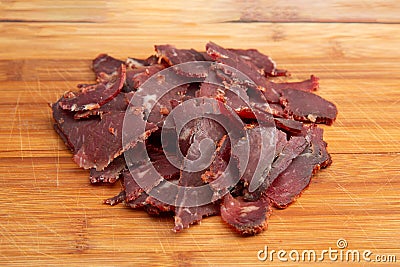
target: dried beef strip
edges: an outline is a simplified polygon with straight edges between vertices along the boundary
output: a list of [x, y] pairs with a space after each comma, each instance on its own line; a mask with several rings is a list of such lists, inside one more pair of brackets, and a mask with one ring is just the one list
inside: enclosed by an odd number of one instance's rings
[[178, 49], [174, 46], [172, 45], [156, 45], [155, 48], [157, 55], [160, 59], [164, 60], [170, 65], [177, 65], [183, 63], [195, 61], [203, 61], [205, 60], [202, 54], [199, 52], [193, 49]]
[[123, 156], [120, 156], [116, 158], [103, 170], [98, 172], [95, 168], [90, 169], [90, 182], [93, 183], [115, 183], [119, 178], [122, 171], [126, 168], [126, 164]]
[[303, 152], [307, 145], [309, 145], [309, 141], [303, 136], [292, 136], [284, 145], [279, 153], [275, 153], [275, 158], [268, 173], [265, 177], [262, 183], [255, 191], [251, 192], [245, 191], [245, 198], [249, 200], [254, 200], [259, 199], [264, 192], [274, 181], [283, 171], [285, 171], [295, 158], [296, 158]]
[[175, 223], [173, 230], [175, 232], [179, 232], [193, 224], [198, 223], [205, 217], [216, 215], [220, 213], [220, 206], [219, 202], [214, 202], [208, 204], [197, 207], [181, 208], [183, 207], [176, 208], [174, 219]]
[[319, 86], [319, 78], [311, 74], [310, 79], [298, 82], [291, 82], [277, 83], [269, 81], [268, 82], [268, 87], [280, 93], [284, 90], [289, 89], [293, 89], [310, 92], [318, 90]]
[[235, 53], [239, 55], [244, 59], [251, 62], [257, 66], [263, 75], [268, 76], [278, 76], [278, 74], [285, 74], [286, 76], [286, 71], [282, 70], [281, 69], [278, 73], [276, 67], [276, 63], [268, 56], [259, 52], [257, 49], [226, 49], [228, 50]]
[[311, 140], [310, 144], [299, 156], [295, 158], [287, 168], [278, 176], [267, 190], [266, 195], [277, 208], [285, 208], [293, 202], [309, 184], [313, 174], [321, 168], [325, 168], [331, 164], [331, 158], [326, 149], [327, 144], [323, 139], [323, 130], [315, 126], [311, 126], [310, 130], [311, 132]]
[[59, 102], [60, 106], [64, 109], [74, 111], [89, 110], [96, 109], [103, 105], [118, 95], [121, 90], [123, 86], [125, 81], [126, 69], [124, 65], [121, 65], [118, 69], [117, 74], [113, 75], [104, 83], [101, 82], [97, 84], [86, 87], [82, 87], [79, 92], [69, 92], [65, 93], [63, 98]]
[[124, 64], [124, 62], [115, 58], [112, 57], [106, 54], [99, 54], [92, 62], [92, 68], [96, 75], [97, 77], [101, 73], [105, 73], [109, 75], [110, 75], [117, 71], [121, 64]]
[[[141, 125], [143, 118], [141, 113], [135, 113], [130, 118], [130, 124], [134, 125], [138, 128], [128, 127], [135, 131], [130, 132], [126, 139], [127, 140], [123, 146], [122, 141], [122, 137], [123, 133], [122, 130], [125, 114], [125, 112], [117, 112], [115, 113], [108, 113], [103, 115], [100, 121], [95, 121], [86, 129], [82, 129], [80, 138], [84, 139], [83, 144], [75, 154], [74, 159], [77, 164], [83, 168], [95, 168], [98, 170], [102, 170], [114, 159], [130, 148], [135, 146], [139, 142], [144, 142], [151, 133], [157, 129], [155, 125], [147, 123], [144, 133], [137, 125]], [[98, 146], [97, 143], [106, 144], [102, 146]]]
[[117, 195], [113, 197], [107, 199], [102, 202], [105, 204], [109, 204], [107, 205], [113, 206], [118, 204], [124, 202], [126, 197], [125, 192], [124, 190]]
[[135, 91], [146, 81], [155, 74], [164, 69], [164, 66], [157, 64], [156, 65], [146, 66], [132, 69], [128, 69], [126, 73], [126, 88], [123, 90], [127, 92], [130, 91]]
[[146, 66], [150, 66], [153, 65], [158, 64], [158, 58], [156, 55], [152, 55], [145, 59], [141, 59], [130, 57], [128, 57], [125, 63], [127, 66], [128, 67], [134, 69], [134, 68], [138, 68]]
[[160, 59], [165, 61], [169, 65], [173, 67], [177, 74], [188, 77], [194, 77], [196, 78], [207, 77], [208, 69], [207, 64], [181, 64], [184, 63], [199, 61], [207, 61], [203, 54], [193, 49], [178, 49], [174, 46], [170, 45], [156, 45], [155, 49], [159, 58]]
[[[193, 207], [182, 207], [181, 203], [189, 201], [193, 204], [198, 203], [198, 197], [197, 192], [193, 192], [189, 190], [183, 190], [182, 192], [178, 192], [176, 200], [175, 219], [175, 226], [172, 231], [178, 232], [190, 226], [191, 224], [199, 222], [204, 216], [216, 215], [219, 210], [218, 204], [213, 202], [205, 205], [197, 205]], [[212, 120], [205, 118], [201, 118], [196, 121], [195, 126], [195, 130], [191, 138], [193, 141], [190, 146], [186, 157], [189, 160], [195, 160], [202, 156], [203, 151], [200, 150], [200, 144], [203, 139], [208, 138], [212, 139], [217, 144], [221, 139], [226, 134], [221, 126]], [[194, 172], [182, 171], [179, 180], [179, 185], [187, 187], [197, 187], [204, 184], [201, 176], [207, 169]], [[207, 192], [209, 195], [209, 199], [212, 199], [213, 192], [211, 189]], [[208, 159], [202, 159], [206, 161]], [[197, 163], [201, 164], [202, 162]]]
[[[273, 138], [272, 134], [271, 129], [261, 126], [255, 126], [255, 127], [248, 129], [248, 134], [250, 146], [250, 151], [248, 160], [246, 168], [243, 173], [240, 179], [244, 182], [244, 186], [247, 187], [253, 182], [254, 184], [258, 184], [265, 179], [265, 175], [268, 173], [272, 159], [270, 154], [274, 152], [275, 148], [275, 144], [271, 143]], [[242, 153], [239, 146], [237, 154]]]
[[297, 134], [302, 132], [304, 126], [302, 122], [292, 120], [288, 119], [280, 118], [274, 118], [274, 121], [277, 128], [286, 132], [288, 132], [292, 134]]
[[123, 93], [121, 92], [114, 98], [105, 104], [98, 108], [89, 110], [79, 111], [75, 112], [74, 117], [76, 119], [84, 119], [88, 118], [92, 116], [100, 116], [105, 113], [116, 111], [126, 111], [127, 108], [131, 98], [132, 98], [133, 94], [134, 93]]
[[224, 196], [223, 202], [221, 206], [221, 216], [224, 222], [231, 226], [234, 230], [243, 235], [253, 235], [257, 234], [261, 232], [267, 228], [267, 220], [269, 216], [270, 211], [269, 202], [267, 198], [262, 198], [256, 201], [252, 201], [252, 202], [244, 200], [242, 197], [238, 197], [234, 198], [230, 193]]
[[[101, 118], [97, 118], [89, 120], [74, 120], [72, 112], [60, 108], [58, 103], [52, 104], [53, 112], [53, 117], [55, 118], [58, 128], [62, 131], [74, 153], [74, 161], [81, 167], [86, 169], [95, 168], [99, 171], [108, 166], [111, 161], [120, 155], [125, 151], [134, 146], [139, 142], [143, 142], [151, 133], [157, 130], [157, 127], [150, 123], [145, 123], [143, 119], [142, 111], [134, 111], [130, 117], [129, 123], [136, 126], [131, 128], [135, 131], [130, 132], [126, 139], [127, 141], [123, 148], [122, 143], [122, 128], [126, 112], [112, 112], [104, 114]], [[138, 125], [145, 125], [146, 125], [144, 134]], [[99, 146], [98, 144], [104, 144]]]
[[[233, 52], [229, 51], [214, 43], [210, 42], [206, 46], [207, 53], [215, 60], [220, 63], [227, 65], [235, 70], [241, 71], [238, 73], [232, 73], [232, 69], [226, 68], [222, 65], [216, 65], [226, 73], [224, 74], [230, 75], [235, 80], [239, 81], [248, 87], [252, 88], [255, 84], [260, 91], [262, 91], [269, 103], [279, 103], [279, 95], [276, 91], [269, 87], [266, 79], [258, 70], [257, 66], [252, 63], [251, 61], [247, 61], [240, 56]], [[243, 74], [246, 76], [245, 78]]]
[[309, 92], [293, 89], [287, 89], [283, 91], [282, 90], [281, 103], [284, 107], [284, 112], [296, 120], [300, 121], [318, 123], [322, 123], [330, 125], [335, 121], [337, 114], [337, 109], [335, 105], [319, 96]]

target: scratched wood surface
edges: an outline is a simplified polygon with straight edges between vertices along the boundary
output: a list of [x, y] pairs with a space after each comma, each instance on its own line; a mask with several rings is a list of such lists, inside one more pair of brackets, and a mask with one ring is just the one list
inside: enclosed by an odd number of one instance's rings
[[[273, 1], [176, 1], [63, 1], [36, 0], [32, 1], [0, 1], [0, 261], [1, 265], [26, 265], [155, 266], [254, 266], [258, 265], [299, 266], [300, 262], [259, 261], [256, 253], [266, 245], [271, 249], [299, 250], [336, 248], [336, 241], [343, 237], [348, 243], [348, 249], [371, 250], [376, 255], [395, 255], [400, 262], [400, 124], [399, 100], [400, 58], [400, 5], [398, 1]], [[75, 88], [76, 83], [94, 80], [89, 61], [99, 53], [106, 52], [121, 58], [129, 56], [144, 57], [153, 53], [153, 44], [172, 43], [180, 47], [202, 49], [209, 39], [227, 47], [256, 48], [272, 56], [280, 66], [291, 71], [293, 81], [304, 79], [313, 73], [321, 78], [321, 90], [317, 93], [338, 105], [339, 115], [336, 124], [326, 128], [325, 135], [334, 164], [317, 175], [299, 200], [287, 209], [274, 211], [267, 231], [255, 237], [243, 238], [235, 234], [217, 217], [208, 218], [180, 234], [171, 233], [173, 221], [167, 218], [153, 218], [140, 211], [134, 211], [122, 206], [110, 207], [101, 204], [102, 200], [119, 192], [120, 186], [93, 186], [89, 184], [87, 171], [81, 170], [72, 162], [70, 153], [54, 132], [48, 103], [53, 102], [65, 91]], [[333, 264], [328, 258], [314, 265]], [[343, 266], [339, 261], [332, 265]]]

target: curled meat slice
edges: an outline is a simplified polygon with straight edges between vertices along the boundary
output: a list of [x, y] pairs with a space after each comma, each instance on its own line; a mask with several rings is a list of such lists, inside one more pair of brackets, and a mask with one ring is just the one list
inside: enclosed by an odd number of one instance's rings
[[269, 202], [267, 198], [262, 198], [256, 201], [247, 201], [240, 197], [234, 198], [230, 193], [224, 196], [223, 202], [221, 206], [221, 216], [224, 222], [231, 226], [236, 231], [243, 235], [253, 235], [257, 234], [261, 232], [267, 228], [267, 221], [270, 211]]
[[267, 190], [266, 195], [277, 208], [285, 208], [293, 202], [309, 184], [313, 174], [321, 168], [325, 168], [331, 164], [331, 158], [326, 149], [327, 144], [323, 139], [323, 130], [315, 126], [311, 126], [309, 130], [311, 135], [311, 140], [309, 145], [298, 157], [294, 158], [290, 165], [278, 176]]
[[108, 102], [118, 95], [122, 88], [124, 84], [125, 80], [126, 70], [125, 65], [120, 65], [117, 74], [109, 76], [106, 81], [93, 85], [86, 86], [81, 88], [80, 91], [75, 93], [71, 91], [64, 94], [63, 98], [59, 102], [60, 106], [64, 109], [74, 111], [89, 110], [96, 109]]
[[335, 105], [319, 96], [309, 92], [299, 90], [291, 89], [282, 90], [281, 103], [284, 107], [284, 112], [296, 120], [301, 121], [317, 123], [322, 123], [330, 125], [335, 121], [337, 114], [337, 109]]
[[[256, 65], [260, 71], [260, 72], [266, 76], [278, 76], [278, 73], [276, 69], [276, 63], [268, 56], [260, 52], [256, 49], [228, 49], [228, 50], [237, 54], [247, 61], [249, 61]], [[281, 70], [279, 73], [283, 73], [287, 73]]]
[[108, 55], [106, 54], [99, 54], [92, 62], [92, 68], [96, 75], [97, 77], [101, 73], [105, 73], [109, 75], [110, 75], [117, 71], [117, 70], [124, 62]]

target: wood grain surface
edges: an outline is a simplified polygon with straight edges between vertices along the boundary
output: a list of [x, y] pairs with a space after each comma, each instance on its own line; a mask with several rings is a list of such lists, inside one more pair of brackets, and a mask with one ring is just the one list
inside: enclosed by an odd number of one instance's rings
[[[330, 247], [335, 249], [337, 240], [343, 238], [349, 243], [347, 249], [373, 252], [371, 259], [378, 255], [395, 255], [400, 263], [400, 87], [400, 8], [399, 1], [273, 1], [208, 1], [53, 1], [49, 0], [7, 1], [0, 1], [0, 255], [0, 265], [29, 266], [61, 265], [68, 266], [256, 266], [274, 265], [278, 266], [325, 265], [343, 266], [345, 262], [326, 260], [316, 263], [269, 260], [262, 262], [257, 259], [257, 252], [267, 246], [271, 250], [315, 250], [319, 252]], [[202, 49], [209, 39], [226, 47], [256, 48], [274, 58], [280, 67], [291, 70], [290, 82], [305, 79], [312, 73], [321, 78], [320, 95], [332, 101], [338, 106], [339, 116], [334, 125], [325, 129], [325, 135], [333, 160], [332, 166], [315, 176], [310, 186], [294, 204], [285, 210], [275, 210], [270, 218], [268, 231], [254, 237], [244, 238], [234, 234], [217, 215], [177, 235], [172, 232], [173, 219], [149, 217], [145, 212], [131, 210], [121, 205], [114, 207], [102, 205], [102, 200], [119, 192], [121, 186], [94, 186], [89, 183], [88, 172], [80, 169], [72, 162], [70, 153], [53, 130], [49, 103], [55, 101], [64, 91], [74, 89], [77, 83], [94, 80], [89, 61], [101, 52], [123, 58], [128, 56], [145, 57], [153, 53], [153, 44], [172, 43], [180, 47]], [[369, 263], [361, 261], [353, 266], [396, 266], [396, 263]]]

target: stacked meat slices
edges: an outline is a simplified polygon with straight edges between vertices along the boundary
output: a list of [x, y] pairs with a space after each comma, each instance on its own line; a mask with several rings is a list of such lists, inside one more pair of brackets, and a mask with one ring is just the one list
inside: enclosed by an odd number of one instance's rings
[[[272, 77], [289, 75], [287, 71], [276, 68], [276, 64], [267, 56], [254, 49], [226, 49], [210, 41], [206, 46], [206, 52], [201, 52], [191, 49], [178, 49], [171, 45], [155, 45], [156, 54], [144, 60], [132, 58], [122, 61], [104, 54], [99, 55], [93, 62], [93, 69], [97, 78], [94, 84], [80, 84], [75, 92], [66, 92], [52, 107], [55, 122], [54, 128], [74, 155], [73, 159], [80, 167], [90, 170], [90, 183], [112, 183], [120, 180], [123, 188], [120, 194], [104, 202], [113, 205], [123, 202], [131, 208], [141, 208], [153, 215], [174, 215], [175, 226], [173, 230], [178, 232], [208, 216], [220, 214], [224, 222], [243, 235], [257, 234], [266, 229], [267, 220], [273, 208], [287, 208], [309, 184], [314, 172], [331, 165], [331, 158], [326, 149], [327, 145], [323, 138], [323, 131], [317, 124], [332, 124], [338, 114], [334, 104], [313, 93], [319, 88], [318, 77], [312, 76], [306, 81], [287, 83], [274, 83]], [[185, 125], [177, 138], [179, 147], [164, 151], [160, 137], [167, 116], [171, 114], [176, 122], [183, 121], [186, 112], [171, 112], [186, 100], [196, 100], [201, 98], [214, 99], [220, 104], [215, 107], [219, 114], [224, 115], [231, 126], [244, 133], [250, 146], [248, 164], [242, 167], [238, 154], [231, 147], [241, 150], [240, 138], [234, 141], [219, 123], [209, 118], [196, 118]], [[191, 187], [210, 185], [213, 200], [209, 203], [189, 207], [163, 202], [148, 194], [152, 188], [161, 185], [168, 180], [170, 184]], [[130, 100], [146, 80], [172, 65], [175, 74], [167, 78], [181, 81], [181, 85], [166, 93], [146, 116], [145, 107], [130, 105]], [[194, 172], [182, 170], [171, 163], [166, 155], [173, 156], [178, 148], [184, 157], [196, 159], [201, 149], [201, 141], [206, 138], [212, 140], [216, 148], [210, 164], [205, 169]], [[271, 123], [276, 126], [273, 163], [257, 166], [263, 147], [261, 140], [266, 136]], [[208, 61], [221, 64], [206, 65], [193, 69], [179, 63]], [[123, 130], [124, 117], [127, 113], [131, 119], [132, 126], [127, 134]], [[242, 120], [243, 124], [236, 124], [226, 110], [227, 105]], [[148, 186], [139, 186], [137, 179], [152, 181]], [[255, 189], [250, 188], [253, 178], [261, 181]], [[236, 183], [227, 185], [220, 181], [221, 176]], [[155, 180], [152, 169], [156, 170], [162, 179]], [[160, 86], [171, 81], [159, 79]], [[163, 186], [164, 193], [168, 194], [168, 187]], [[219, 83], [207, 83], [210, 78]], [[237, 75], [232, 69], [239, 71], [242, 75]], [[144, 125], [143, 129], [134, 125]], [[170, 191], [172, 197], [177, 193]]]

